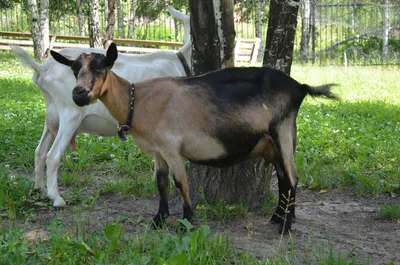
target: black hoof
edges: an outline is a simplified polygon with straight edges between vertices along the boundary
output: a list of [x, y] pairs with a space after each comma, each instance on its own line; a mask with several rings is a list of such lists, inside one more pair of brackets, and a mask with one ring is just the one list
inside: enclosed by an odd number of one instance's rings
[[161, 217], [160, 213], [159, 215], [158, 213], [153, 219], [150, 225], [152, 229], [158, 229], [162, 228], [165, 224], [165, 218]]
[[292, 222], [292, 218], [291, 216], [287, 216], [287, 218], [285, 222], [283, 222], [280, 226], [279, 233], [288, 234], [289, 231], [291, 231]]
[[291, 228], [285, 228], [284, 230], [283, 225], [281, 225], [279, 230], [279, 234], [283, 234], [286, 235], [290, 232], [288, 231], [291, 231]]
[[280, 213], [276, 213], [276, 211], [272, 216], [270, 220], [271, 223], [276, 224], [283, 224], [284, 220], [282, 216], [281, 217]]

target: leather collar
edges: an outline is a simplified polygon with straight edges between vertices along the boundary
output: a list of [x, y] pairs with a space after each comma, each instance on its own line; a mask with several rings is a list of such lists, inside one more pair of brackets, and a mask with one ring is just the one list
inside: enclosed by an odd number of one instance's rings
[[181, 52], [178, 51], [176, 54], [178, 57], [185, 71], [187, 77], [188, 75], [188, 77], [192, 76], [190, 67], [189, 66], [184, 56]]
[[127, 120], [126, 120], [125, 124], [121, 125], [119, 122], [117, 127], [118, 131], [118, 135], [122, 141], [126, 141], [127, 139], [124, 134], [126, 132], [131, 129], [132, 129], [132, 125], [131, 127], [134, 111], [134, 86], [132, 82], [130, 85], [129, 102], [130, 102]]

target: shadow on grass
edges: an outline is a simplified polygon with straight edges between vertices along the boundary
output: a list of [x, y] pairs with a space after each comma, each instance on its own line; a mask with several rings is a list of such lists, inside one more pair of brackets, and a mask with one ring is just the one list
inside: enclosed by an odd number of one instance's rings
[[300, 181], [305, 185], [312, 188], [340, 187], [342, 185], [354, 184], [358, 193], [399, 192], [400, 153], [398, 151], [400, 147], [400, 106], [378, 101], [372, 102], [365, 101], [361, 102], [353, 102], [343, 101], [336, 103], [316, 106], [314, 101], [305, 103], [302, 107], [297, 120], [298, 128], [298, 144], [296, 156], [296, 162], [300, 177]]

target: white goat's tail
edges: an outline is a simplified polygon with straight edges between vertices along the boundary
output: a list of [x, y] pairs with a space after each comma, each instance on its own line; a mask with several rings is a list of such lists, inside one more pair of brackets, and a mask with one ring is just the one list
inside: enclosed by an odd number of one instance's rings
[[40, 64], [35, 61], [29, 54], [29, 53], [20, 47], [19, 46], [11, 45], [10, 46], [10, 47], [15, 54], [20, 60], [23, 64], [24, 65], [30, 68], [31, 68], [39, 74], [46, 70], [43, 64]]

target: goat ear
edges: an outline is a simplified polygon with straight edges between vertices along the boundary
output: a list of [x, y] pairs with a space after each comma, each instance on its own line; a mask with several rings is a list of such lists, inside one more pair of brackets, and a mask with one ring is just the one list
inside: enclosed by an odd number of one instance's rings
[[117, 48], [115, 43], [111, 43], [108, 49], [107, 48], [106, 59], [106, 65], [109, 67], [113, 66], [114, 63], [118, 57], [118, 53]]
[[71, 60], [67, 58], [55, 51], [51, 50], [50, 52], [53, 58], [58, 62], [65, 65], [70, 66], [73, 64], [74, 60]]

